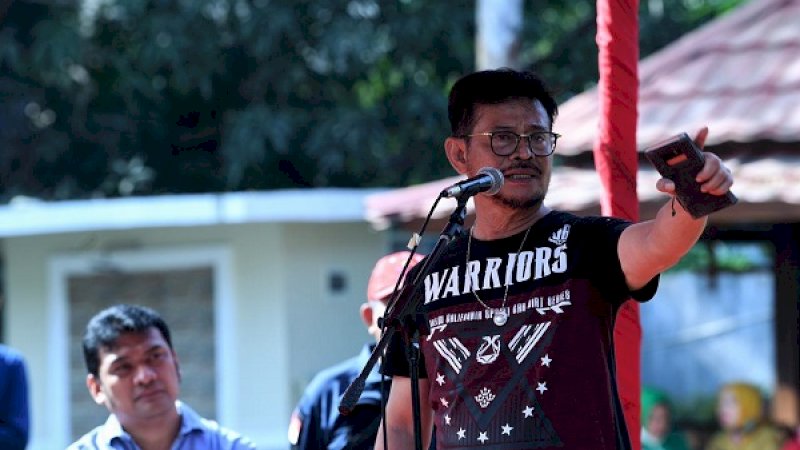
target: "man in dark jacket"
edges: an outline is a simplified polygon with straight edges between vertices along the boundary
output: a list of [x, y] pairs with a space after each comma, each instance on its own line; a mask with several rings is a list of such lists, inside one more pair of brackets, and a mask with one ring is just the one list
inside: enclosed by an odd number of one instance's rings
[[[381, 389], [381, 378], [377, 365], [367, 378], [363, 392], [353, 411], [347, 415], [341, 415], [338, 410], [342, 394], [361, 371], [372, 353], [377, 342], [373, 341], [365, 345], [358, 355], [319, 372], [308, 385], [292, 416], [289, 427], [289, 440], [293, 449], [372, 449], [380, 421]], [[377, 322], [384, 312], [409, 253], [404, 251], [385, 256], [378, 260], [369, 279], [367, 290], [367, 301], [360, 306], [360, 315], [369, 333], [378, 341], [381, 331]], [[409, 269], [423, 258], [416, 254], [409, 264]], [[388, 378], [385, 388], [388, 394]]]

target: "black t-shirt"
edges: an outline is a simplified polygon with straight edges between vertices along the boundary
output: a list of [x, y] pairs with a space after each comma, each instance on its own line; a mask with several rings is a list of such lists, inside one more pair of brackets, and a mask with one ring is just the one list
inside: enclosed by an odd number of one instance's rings
[[[419, 309], [425, 316], [431, 332], [420, 339], [421, 359], [420, 376], [430, 380], [429, 406], [434, 412], [437, 446], [441, 449], [470, 448], [608, 450], [630, 448], [614, 380], [613, 329], [616, 311], [628, 297], [644, 302], [655, 294], [657, 276], [643, 290], [629, 292], [618, 259], [617, 245], [620, 234], [631, 223], [607, 217], [581, 217], [561, 212], [551, 212], [532, 226], [522, 251], [518, 251], [525, 232], [495, 241], [471, 240], [470, 262], [466, 262], [467, 235], [454, 239], [424, 280]], [[410, 376], [401, 336], [398, 332], [389, 347], [384, 372], [390, 375]], [[509, 318], [501, 327], [493, 321], [494, 310], [502, 306], [506, 285], [509, 293], [503, 309]], [[474, 291], [489, 308], [485, 308], [475, 297]]]

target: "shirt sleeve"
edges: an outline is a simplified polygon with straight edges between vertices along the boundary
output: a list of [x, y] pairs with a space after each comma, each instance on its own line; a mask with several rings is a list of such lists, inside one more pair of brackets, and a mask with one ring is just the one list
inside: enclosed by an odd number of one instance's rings
[[19, 356], [12, 354], [0, 359], [0, 371], [5, 372], [5, 376], [0, 376], [0, 380], [5, 379], [5, 383], [0, 386], [0, 448], [7, 450], [23, 450], [27, 445], [29, 434], [29, 414], [27, 376], [24, 360]]
[[231, 450], [257, 450], [257, 446], [251, 441], [247, 438], [243, 437], [238, 437], [233, 443]]
[[584, 264], [589, 276], [602, 291], [607, 299], [617, 307], [629, 298], [642, 302], [649, 300], [654, 296], [658, 286], [659, 276], [658, 274], [643, 287], [635, 291], [631, 291], [628, 287], [619, 257], [618, 248], [619, 239], [623, 231], [633, 223], [612, 217], [591, 217], [584, 220], [584, 226], [591, 227], [591, 232], [586, 234], [587, 238], [583, 245], [585, 246], [584, 253], [588, 259]]
[[291, 448], [295, 450], [307, 450], [321, 448], [327, 448], [326, 440], [322, 429], [322, 412], [324, 396], [321, 390], [323, 384], [318, 373], [306, 388], [292, 415], [290, 427], [295, 427], [295, 430], [290, 429], [290, 433], [295, 433], [294, 443], [291, 435], [290, 440]]
[[[389, 323], [388, 327], [394, 326], [391, 337], [386, 349], [385, 355], [383, 359], [380, 372], [385, 375], [390, 376], [396, 376], [410, 377], [410, 366], [406, 354], [407, 340], [403, 331], [396, 327], [406, 319], [399, 317], [404, 307], [409, 300], [412, 294], [412, 285], [406, 284], [398, 299], [396, 307], [391, 308], [392, 317], [386, 317]], [[426, 378], [427, 374], [423, 352], [416, 346], [418, 357], [418, 371], [420, 378]], [[426, 326], [426, 322], [425, 315], [420, 310], [418, 305], [417, 311], [414, 315], [415, 318], [414, 323], [422, 326]], [[405, 279], [412, 280], [416, 276], [417, 270], [423, 265], [418, 263], [409, 273]], [[424, 295], [420, 291], [419, 296]]]

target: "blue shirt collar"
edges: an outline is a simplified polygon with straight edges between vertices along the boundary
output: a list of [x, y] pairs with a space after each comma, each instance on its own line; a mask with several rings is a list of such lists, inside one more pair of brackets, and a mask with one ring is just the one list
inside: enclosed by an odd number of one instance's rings
[[[111, 444], [114, 439], [120, 439], [126, 442], [133, 443], [133, 439], [122, 427], [115, 415], [111, 414], [98, 433], [98, 442], [111, 447]], [[187, 435], [195, 431], [202, 431], [203, 427], [201, 417], [192, 409], [188, 405], [176, 400], [175, 405], [176, 409], [181, 419], [181, 424], [179, 432], [179, 436]]]

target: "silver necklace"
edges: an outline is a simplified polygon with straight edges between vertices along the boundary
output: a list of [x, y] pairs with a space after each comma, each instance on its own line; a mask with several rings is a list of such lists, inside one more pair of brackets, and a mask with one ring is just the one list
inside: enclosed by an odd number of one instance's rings
[[[510, 283], [506, 283], [502, 304], [500, 308], [494, 311], [493, 318], [494, 323], [498, 326], [502, 326], [506, 324], [508, 319], [508, 314], [505, 309], [508, 293]], [[470, 260], [470, 253], [473, 234], [473, 227], [471, 227], [469, 233], [466, 255], [465, 270]], [[487, 304], [483, 302], [474, 289], [473, 288], [472, 292], [478, 302], [488, 311], [493, 310]], [[519, 248], [517, 254], [521, 252], [530, 230], [532, 226], [526, 230]]]

